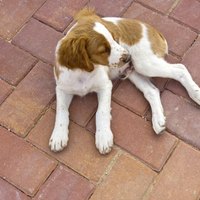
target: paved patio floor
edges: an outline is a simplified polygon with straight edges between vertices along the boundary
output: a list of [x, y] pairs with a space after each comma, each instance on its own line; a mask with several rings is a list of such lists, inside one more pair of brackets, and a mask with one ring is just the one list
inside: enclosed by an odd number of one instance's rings
[[26, 200], [30, 199], [51, 200], [187, 200], [200, 200], [200, 107], [191, 100], [181, 85], [172, 80], [156, 78], [153, 82], [161, 89], [161, 96], [167, 118], [167, 129], [163, 135], [159, 136], [155, 135], [151, 126], [151, 112], [148, 104], [141, 93], [128, 81], [121, 82], [117, 81], [113, 90], [112, 103], [112, 127], [115, 144], [111, 153], [105, 156], [100, 155], [95, 147], [94, 140], [95, 127], [94, 117], [97, 106], [97, 99], [94, 93], [82, 98], [75, 97], [70, 108], [70, 138], [68, 146], [65, 150], [59, 153], [53, 153], [49, 150], [48, 141], [53, 128], [55, 116], [55, 84], [53, 76], [54, 50], [57, 42], [67, 31], [73, 22], [72, 16], [82, 8], [87, 5], [95, 7], [98, 14], [102, 16], [121, 16], [131, 18], [137, 18], [153, 25], [164, 34], [168, 41], [169, 51], [168, 61], [173, 63], [180, 62], [186, 65], [196, 82], [200, 85], [200, 0], [75, 0], [0, 0], [0, 7], [0, 200]]

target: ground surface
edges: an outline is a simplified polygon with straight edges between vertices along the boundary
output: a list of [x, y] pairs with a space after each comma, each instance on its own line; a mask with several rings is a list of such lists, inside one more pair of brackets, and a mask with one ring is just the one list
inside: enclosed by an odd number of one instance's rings
[[113, 1], [101, 0], [40, 0], [0, 0], [0, 123], [0, 200], [32, 199], [51, 200], [111, 200], [200, 200], [200, 108], [190, 100], [182, 86], [172, 80], [154, 79], [155, 84], [162, 90], [162, 100], [167, 118], [167, 131], [161, 136], [157, 136], [153, 133], [150, 120], [151, 114], [148, 103], [144, 99], [141, 93], [127, 81], [116, 83], [113, 91], [112, 112], [113, 117], [112, 128], [115, 138], [115, 145], [111, 153], [106, 156], [100, 155], [94, 146], [94, 116], [97, 105], [96, 95], [92, 94], [82, 98], [75, 98], [71, 107], [70, 139], [68, 148], [60, 153], [53, 153], [49, 150], [48, 141], [53, 127], [55, 115], [55, 84], [52, 71], [52, 67], [54, 60], [54, 51], [56, 43], [66, 32], [72, 23], [72, 15], [88, 4], [94, 7], [101, 16], [121, 16], [140, 19], [152, 24], [164, 34], [168, 41], [170, 54], [167, 59], [171, 62], [180, 62], [185, 64], [198, 84], [200, 85], [200, 0], [127, 0]]

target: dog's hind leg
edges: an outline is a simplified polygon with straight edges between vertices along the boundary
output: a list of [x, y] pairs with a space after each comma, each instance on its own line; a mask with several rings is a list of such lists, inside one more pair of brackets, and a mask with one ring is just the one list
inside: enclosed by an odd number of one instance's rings
[[200, 89], [198, 85], [194, 82], [190, 74], [186, 68], [183, 64], [171, 64], [167, 62], [162, 58], [160, 58], [155, 55], [149, 58], [146, 62], [147, 63], [142, 62], [140, 66], [140, 63], [136, 64], [135, 68], [137, 72], [145, 76], [150, 77], [161, 77], [174, 79], [178, 81], [184, 86], [187, 91], [189, 95], [196, 103], [200, 105]]
[[143, 76], [134, 71], [130, 74], [129, 79], [138, 89], [142, 92], [149, 103], [151, 107], [152, 113], [152, 122], [154, 131], [158, 134], [165, 130], [165, 118], [164, 114], [163, 109], [160, 98], [160, 93], [158, 89], [153, 85], [149, 79], [149, 78]]

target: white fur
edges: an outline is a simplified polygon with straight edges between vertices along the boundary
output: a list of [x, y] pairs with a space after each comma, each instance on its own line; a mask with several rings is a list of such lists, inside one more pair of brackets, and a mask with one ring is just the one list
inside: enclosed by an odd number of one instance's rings
[[[108, 67], [100, 65], [95, 65], [95, 69], [91, 72], [86, 72], [78, 69], [74, 70], [67, 69], [66, 67], [58, 66], [61, 72], [58, 80], [56, 80], [57, 110], [55, 126], [49, 143], [52, 151], [60, 151], [67, 145], [68, 137], [69, 114], [68, 109], [74, 94], [82, 96], [90, 92], [96, 92], [98, 96], [98, 109], [96, 115], [96, 146], [102, 154], [108, 153], [110, 151], [113, 144], [113, 135], [110, 126], [111, 115], [110, 111], [112, 83], [110, 79], [116, 78], [125, 67], [116, 67], [122, 54], [129, 52], [133, 59], [135, 70], [129, 77], [130, 81], [135, 84], [137, 88], [143, 92], [145, 97], [150, 104], [152, 111], [152, 122], [154, 131], [158, 134], [162, 132], [165, 128], [165, 118], [160, 98], [159, 90], [151, 83], [148, 77], [162, 77], [175, 79], [181, 83], [186, 89], [191, 97], [196, 103], [200, 104], [200, 89], [192, 79], [186, 68], [181, 64], [169, 64], [163, 59], [154, 54], [151, 48], [147, 32], [147, 28], [145, 24], [141, 24], [142, 28], [142, 37], [138, 43], [132, 46], [123, 43], [117, 44], [113, 39], [107, 28], [98, 22], [95, 25], [94, 30], [101, 34], [103, 34], [110, 44], [111, 46], [111, 55], [109, 59], [109, 63], [111, 67]], [[117, 24], [120, 18], [103, 18], [116, 24]], [[59, 47], [60, 43], [58, 43], [57, 50]]]

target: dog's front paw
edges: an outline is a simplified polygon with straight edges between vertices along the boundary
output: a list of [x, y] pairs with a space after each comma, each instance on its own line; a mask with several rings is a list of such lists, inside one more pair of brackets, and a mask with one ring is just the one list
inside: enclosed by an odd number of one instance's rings
[[49, 145], [52, 151], [57, 152], [63, 150], [65, 146], [66, 147], [67, 146], [68, 138], [68, 133], [63, 131], [63, 130], [54, 129], [54, 130], [49, 141]]
[[164, 115], [160, 116], [155, 115], [155, 116], [152, 117], [152, 120], [153, 128], [156, 134], [159, 134], [163, 132], [166, 128], [166, 119]]
[[189, 93], [189, 95], [199, 106], [200, 104], [200, 88], [197, 86], [195, 86], [193, 91]]
[[96, 142], [96, 146], [100, 153], [102, 154], [106, 154], [110, 152], [112, 148], [113, 144], [113, 135], [111, 130], [106, 130], [108, 131], [97, 131], [95, 137]]

